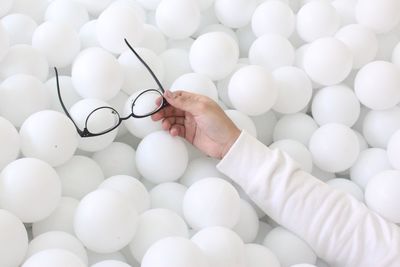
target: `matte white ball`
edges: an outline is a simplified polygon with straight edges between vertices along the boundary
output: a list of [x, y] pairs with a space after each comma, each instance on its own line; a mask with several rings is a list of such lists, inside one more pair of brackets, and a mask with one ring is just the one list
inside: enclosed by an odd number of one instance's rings
[[63, 196], [71, 197], [77, 199], [81, 199], [87, 194], [94, 190], [102, 183], [104, 179], [104, 175], [101, 168], [95, 161], [90, 158], [83, 156], [77, 155], [72, 157], [69, 161], [62, 165], [56, 168], [57, 173], [59, 174], [62, 185], [62, 192]]
[[272, 143], [273, 139], [273, 132], [278, 119], [277, 118], [277, 117], [273, 111], [270, 111], [266, 113], [259, 116], [253, 117], [252, 118], [256, 127], [257, 135], [258, 140], [265, 144], [265, 145], [269, 145]]
[[269, 249], [276, 255], [280, 262], [282, 266], [287, 267], [300, 262], [314, 264], [317, 258], [314, 252], [307, 243], [294, 234], [287, 230], [281, 227], [277, 227], [268, 233], [263, 243], [263, 245]]
[[236, 42], [238, 42], [238, 38], [233, 29], [227, 26], [217, 23], [219, 24], [214, 24], [208, 25], [199, 31], [198, 32], [194, 37], [197, 37], [204, 34], [211, 32], [223, 32], [227, 34], [233, 38]]
[[256, 39], [256, 37], [254, 34], [250, 24], [246, 26], [238, 29], [237, 29], [236, 33], [239, 45], [240, 53], [240, 57], [247, 57], [248, 55], [249, 50], [252, 44]]
[[269, 146], [272, 149], [279, 149], [285, 152], [296, 162], [300, 165], [301, 169], [305, 171], [310, 173], [312, 171], [313, 163], [312, 156], [310, 152], [305, 145], [297, 141], [288, 139], [284, 139], [275, 142]]
[[195, 1], [199, 7], [201, 11], [211, 10], [210, 6], [211, 7], [214, 4], [215, 0], [195, 0]]
[[216, 86], [211, 79], [207, 76], [203, 74], [195, 73], [188, 73], [184, 74], [176, 79], [171, 86], [170, 89], [172, 91], [182, 90], [197, 94], [205, 95], [215, 101], [219, 100], [218, 99], [218, 94]]
[[150, 197], [148, 192], [144, 185], [137, 179], [133, 177], [125, 175], [117, 175], [109, 178], [105, 180], [100, 184], [98, 188], [109, 189], [114, 190], [124, 195], [128, 198], [130, 203], [134, 205], [136, 210], [139, 214], [149, 209], [150, 207]]
[[14, 2], [13, 6], [11, 10], [12, 13], [18, 13], [27, 15], [33, 18], [36, 22], [40, 22], [43, 21], [44, 16], [46, 9], [49, 4], [49, 1], [45, 0], [39, 0], [35, 1], [27, 0], [14, 0]]
[[357, 2], [357, 0], [336, 0], [332, 1], [332, 6], [335, 7], [335, 8], [337, 12], [340, 17], [341, 23], [342, 26], [356, 23], [355, 13], [355, 9]]
[[327, 87], [322, 89], [317, 92], [313, 99], [312, 106], [312, 114], [314, 119], [319, 125], [323, 125], [329, 123], [340, 123], [350, 127], [354, 125], [358, 118], [360, 114], [360, 103], [355, 94], [353, 90], [346, 86], [342, 85]]
[[384, 61], [374, 61], [364, 66], [357, 74], [354, 85], [355, 92], [361, 103], [372, 109], [379, 110], [391, 108], [398, 104], [400, 101], [400, 90], [397, 89], [400, 87], [400, 71], [397, 65]]
[[73, 65], [71, 74], [73, 83], [78, 93], [85, 98], [97, 98], [106, 101], [112, 99], [120, 90], [123, 83], [123, 74], [122, 69], [118, 62], [114, 56], [101, 48], [95, 47], [93, 48], [89, 48], [81, 52], [75, 60]]
[[[22, 75], [15, 75], [3, 81], [0, 87], [0, 115], [8, 120], [16, 127], [20, 127], [29, 116], [37, 112], [48, 108], [50, 104], [48, 93], [42, 82], [35, 77], [21, 74]], [[18, 112], [16, 112], [16, 107], [18, 107]]]
[[14, 0], [4, 0], [0, 5], [0, 17], [1, 17], [8, 13], [12, 8]]
[[395, 107], [390, 109], [384, 110], [373, 110], [369, 112], [366, 116], [364, 120], [363, 129], [363, 134], [366, 140], [372, 147], [376, 147], [386, 149], [390, 138], [400, 127], [400, 107]]
[[251, 20], [253, 14], [257, 6], [257, 0], [215, 0], [214, 7], [215, 13], [219, 21], [223, 24], [231, 28], [238, 28], [246, 26]]
[[218, 162], [214, 159], [209, 157], [198, 157], [190, 161], [184, 173], [181, 177], [179, 181], [182, 184], [189, 187], [196, 182], [204, 178], [213, 177], [223, 177], [224, 175], [217, 170], [216, 166]]
[[[14, 75], [19, 74], [25, 74], [34, 76], [43, 82], [47, 79], [49, 72], [49, 66], [46, 57], [40, 52], [36, 49], [29, 45], [22, 44], [18, 45], [13, 45], [8, 51], [8, 52], [0, 63], [0, 76], [3, 80], [9, 78]], [[25, 60], [21, 60], [22, 57]]]
[[241, 198], [240, 209], [240, 215], [238, 223], [234, 226], [232, 230], [236, 232], [241, 238], [245, 243], [249, 243], [253, 242], [256, 238], [258, 233], [259, 227], [259, 222], [257, 213], [253, 206], [246, 201], [242, 199]]
[[9, 37], [7, 32], [3, 25], [0, 23], [0, 59], [3, 59], [6, 54], [8, 51], [10, 43]]
[[98, 18], [96, 25], [97, 38], [101, 46], [110, 52], [118, 54], [128, 49], [128, 48], [124, 41], [125, 38], [134, 44], [140, 43], [143, 38], [143, 22], [134, 8], [127, 4], [120, 4], [116, 3], [109, 6]]
[[144, 30], [143, 34], [143, 38], [141, 42], [140, 43], [141, 46], [147, 48], [151, 50], [158, 55], [165, 51], [167, 47], [167, 41], [165, 36], [161, 31], [161, 30], [154, 26], [149, 24], [144, 24], [143, 29]]
[[74, 236], [68, 233], [60, 231], [51, 231], [40, 235], [34, 238], [29, 244], [27, 253], [26, 258], [29, 258], [35, 254], [49, 249], [61, 249], [66, 250], [74, 254], [80, 258], [84, 264], [88, 264], [88, 257], [85, 249], [80, 241]]
[[351, 51], [343, 42], [331, 37], [327, 37], [316, 40], [312, 43], [306, 51], [304, 57], [304, 69], [313, 81], [326, 86], [338, 84], [344, 80], [349, 75], [353, 65], [353, 55]]
[[0, 117], [0, 147], [2, 148], [0, 152], [0, 170], [2, 170], [5, 166], [13, 161], [18, 157], [20, 150], [21, 143], [19, 134], [15, 127], [9, 121], [2, 117]]
[[228, 182], [220, 178], [205, 178], [191, 185], [186, 192], [183, 202], [183, 211], [186, 220], [191, 227], [195, 229], [201, 229], [213, 226], [221, 226], [231, 228], [237, 224], [240, 216], [240, 198], [238, 193], [234, 187]]
[[327, 1], [311, 1], [302, 7], [297, 14], [297, 19], [296, 23], [297, 31], [299, 35], [303, 40], [307, 42], [311, 42], [323, 37], [332, 36], [336, 32], [340, 25], [340, 18], [335, 8]]
[[4, 28], [7, 32], [9, 37], [9, 45], [22, 44], [31, 44], [32, 38], [34, 32], [37, 27], [37, 23], [30, 17], [26, 15], [22, 14], [9, 14], [1, 19], [2, 24]]
[[100, 47], [100, 45], [97, 38], [96, 28], [97, 20], [91, 20], [83, 25], [80, 29], [79, 31], [79, 35], [81, 42], [81, 46], [82, 50], [91, 47]]
[[181, 184], [177, 183], [163, 183], [158, 185], [157, 185], [151, 189], [150, 194], [151, 205], [152, 209], [161, 208], [170, 210], [182, 217], [184, 217], [183, 212], [183, 202], [184, 196], [187, 190], [187, 187]]
[[185, 238], [179, 237], [167, 237], [157, 242], [148, 250], [143, 259], [141, 266], [144, 267], [186, 267], [190, 266], [193, 267], [210, 267], [206, 257], [199, 247], [191, 241]]
[[[157, 184], [164, 182], [169, 182], [177, 180], [184, 172], [188, 163], [188, 153], [185, 145], [181, 138], [170, 136], [166, 131], [157, 131], [146, 136], [140, 143], [136, 152], [136, 161], [138, 169], [145, 179]], [[157, 168], [153, 167], [157, 165]]]
[[[87, 252], [89, 260], [89, 264], [95, 264], [104, 261], [112, 260], [115, 261], [124, 262], [128, 262], [128, 261], [121, 251], [116, 252], [112, 253], [97, 253], [90, 250], [87, 250]], [[135, 267], [137, 266], [133, 266], [131, 267]]]
[[80, 41], [78, 33], [72, 28], [68, 25], [65, 25], [58, 22], [47, 21], [37, 27], [33, 35], [32, 40], [32, 46], [37, 49], [46, 56], [48, 62], [50, 66], [58, 67], [62, 68], [70, 65], [73, 61], [80, 51]]
[[0, 230], [2, 234], [0, 237], [0, 252], [1, 256], [0, 261], [1, 266], [19, 266], [23, 261], [28, 248], [28, 237], [27, 232], [23, 224], [20, 219], [10, 212], [2, 209], [0, 209]]
[[21, 150], [24, 156], [38, 158], [49, 163], [52, 167], [61, 165], [67, 162], [74, 154], [78, 146], [79, 141], [75, 126], [67, 116], [58, 112], [49, 110], [45, 110], [33, 114], [25, 120], [20, 130], [21, 142]]
[[245, 244], [245, 262], [247, 267], [262, 267], [266, 266], [271, 267], [279, 267], [281, 266], [278, 259], [269, 249], [264, 246], [256, 244]]
[[[198, 28], [200, 24], [200, 20], [201, 14], [198, 6], [194, 1], [176, 0], [162, 0], [157, 7], [155, 17], [156, 15], [156, 22], [159, 29], [167, 36], [173, 39], [183, 39], [188, 37], [192, 35]], [[184, 21], [186, 23], [181, 23]]]
[[58, 175], [54, 169], [47, 163], [38, 159], [30, 158], [23, 158], [14, 161], [6, 166], [2, 171], [0, 175], [0, 194], [2, 197], [0, 201], [1, 207], [8, 210], [18, 216], [22, 221], [27, 223], [40, 221], [50, 215], [56, 208], [61, 197], [61, 184]]
[[[71, 106], [82, 99], [80, 95], [76, 91], [72, 83], [72, 80], [70, 76], [59, 76], [59, 81], [61, 88], [60, 87], [63, 102], [68, 111]], [[48, 80], [45, 84], [45, 86], [50, 96], [51, 108], [52, 109], [62, 113], [65, 113], [61, 105], [58, 95], [56, 81], [56, 77], [52, 77], [52, 78]]]
[[278, 94], [278, 91], [276, 85], [272, 76], [267, 69], [261, 66], [253, 65], [252, 65], [241, 68], [233, 74], [229, 83], [228, 90], [229, 98], [234, 107], [238, 110], [250, 116], [256, 116], [268, 112], [276, 102]]
[[165, 238], [174, 236], [178, 237], [188, 238], [189, 234], [187, 226], [183, 219], [175, 213], [169, 210], [163, 209], [152, 209], [142, 214], [139, 218], [137, 232], [129, 246], [130, 251], [138, 262], [141, 262], [149, 248], [158, 241]]
[[46, 10], [45, 16], [45, 20], [65, 24], [73, 28], [77, 31], [86, 23], [89, 21], [89, 15], [87, 10], [84, 5], [76, 1], [62, 0], [55, 0], [51, 2]]
[[392, 135], [387, 146], [387, 153], [390, 163], [395, 169], [400, 170], [400, 154], [399, 156], [400, 150], [400, 129]]
[[97, 16], [109, 6], [113, 1], [114, 0], [78, 0], [75, 2], [77, 2], [83, 5], [88, 11], [91, 15]]
[[231, 119], [240, 130], [245, 130], [252, 135], [252, 136], [257, 137], [257, 130], [255, 125], [253, 121], [250, 117], [243, 113], [239, 111], [235, 110], [225, 110], [226, 115]]
[[378, 148], [370, 148], [361, 152], [357, 160], [351, 168], [350, 171], [350, 179], [364, 189], [370, 179], [377, 174], [386, 170], [390, 170], [391, 166], [389, 160], [388, 155], [384, 149]]
[[190, 49], [189, 58], [191, 66], [194, 71], [208, 76], [213, 80], [221, 80], [230, 74], [233, 70], [239, 58], [239, 49], [238, 45], [230, 36], [225, 33], [219, 32], [211, 32], [202, 35], [197, 38]]
[[72, 267], [70, 266], [79, 267], [85, 267], [86, 265], [80, 258], [71, 252], [63, 249], [49, 249], [37, 253], [28, 259], [21, 267], [52, 267], [56, 266], [61, 267]]
[[361, 24], [366, 26], [370, 28], [379, 34], [386, 33], [392, 30], [399, 24], [400, 20], [400, 14], [398, 11], [400, 8], [400, 2], [393, 0], [373, 1], [375, 0], [358, 0], [355, 10], [356, 20]]
[[351, 195], [361, 202], [363, 202], [364, 198], [364, 193], [362, 189], [356, 184], [352, 181], [347, 179], [339, 178], [335, 178], [337, 179], [332, 179], [328, 181], [327, 182], [328, 185], [337, 190], [347, 193]]
[[330, 172], [338, 172], [346, 170], [354, 164], [360, 152], [359, 147], [358, 139], [354, 131], [345, 125], [333, 123], [329, 123], [322, 126], [314, 132], [310, 140], [309, 149], [313, 157], [314, 164], [323, 170]]
[[311, 80], [303, 70], [299, 68], [295, 67], [282, 67], [275, 70], [272, 74], [276, 84], [278, 92], [277, 100], [273, 107], [274, 110], [280, 113], [286, 114], [299, 112], [307, 106], [311, 99], [313, 90]]
[[99, 262], [91, 266], [92, 267], [131, 267], [131, 265], [129, 265], [126, 263], [120, 261], [112, 260], [108, 260], [100, 262]]
[[265, 34], [270, 34], [270, 33], [282, 35], [284, 37], [289, 38], [295, 30], [295, 16], [290, 6], [282, 1], [266, 1], [260, 4], [255, 11], [252, 17], [251, 25], [254, 33], [257, 37], [259, 37]]
[[396, 223], [400, 223], [400, 212], [396, 207], [400, 200], [399, 187], [400, 189], [400, 171], [396, 170], [390, 170], [382, 172], [371, 178], [366, 187], [365, 192], [365, 200], [369, 208], [375, 211], [390, 221]]
[[354, 58], [354, 63], [353, 68], [358, 69], [370, 62], [376, 57], [378, 49], [378, 40], [374, 32], [373, 32], [368, 28], [362, 25], [358, 24], [351, 24], [353, 25], [348, 25], [342, 28], [335, 34], [335, 38], [341, 41], [348, 46], [351, 50], [353, 54]]
[[189, 54], [187, 50], [181, 49], [169, 49], [160, 54], [160, 57], [163, 62], [164, 68], [164, 83], [167, 88], [170, 88], [172, 84], [177, 78], [186, 73], [190, 73], [191, 69], [189, 59]]
[[197, 232], [191, 239], [195, 244], [197, 244], [207, 257], [211, 267], [239, 267], [244, 266], [245, 259], [244, 254], [244, 244], [240, 237], [236, 233], [229, 229], [222, 227], [208, 227]]
[[138, 219], [137, 213], [134, 207], [124, 195], [113, 190], [103, 189], [99, 189], [90, 193], [83, 198], [78, 206], [74, 220], [74, 228], [77, 236], [86, 247], [98, 253], [109, 253], [118, 251], [129, 244], [136, 232]]
[[162, 0], [137, 0], [138, 3], [144, 8], [148, 10], [156, 10], [157, 7], [161, 1]]
[[400, 66], [400, 41], [395, 47], [393, 50], [392, 56], [392, 60], [391, 60], [395, 65]]
[[74, 235], [73, 223], [73, 219], [75, 214], [75, 211], [79, 203], [79, 201], [75, 199], [68, 197], [62, 197], [57, 206], [55, 210], [47, 217], [43, 220], [36, 222], [32, 224], [32, 229], [33, 237], [37, 236], [50, 231], [62, 231]]
[[95, 152], [92, 157], [99, 165], [102, 169], [105, 177], [110, 177], [116, 175], [127, 175], [139, 178], [140, 175], [137, 169], [135, 160], [136, 158], [136, 153], [134, 149], [130, 146], [124, 143], [114, 142], [103, 150]]

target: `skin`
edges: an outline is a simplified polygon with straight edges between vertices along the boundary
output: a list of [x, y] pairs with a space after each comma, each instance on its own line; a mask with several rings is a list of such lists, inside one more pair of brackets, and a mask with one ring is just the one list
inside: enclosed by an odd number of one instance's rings
[[167, 131], [173, 136], [179, 136], [185, 139], [204, 153], [212, 157], [220, 159], [224, 157], [239, 136], [241, 131], [236, 126], [219, 106], [218, 104], [208, 97], [183, 91], [166, 91], [164, 97], [170, 105], [164, 108], [157, 113], [152, 115], [152, 120], [157, 121], [162, 120], [162, 128]]

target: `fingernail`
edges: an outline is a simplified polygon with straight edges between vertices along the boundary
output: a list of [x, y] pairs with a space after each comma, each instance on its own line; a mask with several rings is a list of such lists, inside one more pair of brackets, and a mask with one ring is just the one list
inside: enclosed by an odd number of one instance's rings
[[170, 90], [166, 90], [165, 92], [165, 96], [168, 98], [172, 98], [173, 95], [171, 91]]

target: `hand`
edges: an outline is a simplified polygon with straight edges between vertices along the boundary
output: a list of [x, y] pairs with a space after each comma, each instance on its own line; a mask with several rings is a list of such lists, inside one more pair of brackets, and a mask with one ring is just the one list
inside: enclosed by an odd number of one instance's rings
[[164, 130], [168, 130], [172, 136], [180, 136], [208, 155], [215, 158], [223, 158], [230, 148], [240, 135], [240, 131], [219, 106], [219, 105], [209, 98], [204, 96], [183, 91], [166, 91], [164, 97], [170, 105], [151, 116], [154, 121], [162, 120], [162, 126]]

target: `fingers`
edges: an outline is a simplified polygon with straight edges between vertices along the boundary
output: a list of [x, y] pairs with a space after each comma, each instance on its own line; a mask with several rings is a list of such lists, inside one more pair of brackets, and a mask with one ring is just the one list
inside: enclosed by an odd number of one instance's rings
[[208, 101], [212, 101], [205, 96], [183, 91], [177, 91], [173, 92], [169, 91], [166, 91], [164, 95], [165, 99], [167, 100], [169, 104], [179, 110], [188, 112], [194, 115], [196, 115], [201, 114], [204, 110], [204, 104]]
[[185, 131], [184, 122], [184, 118], [180, 117], [174, 118], [176, 117], [170, 117], [172, 118], [167, 118], [162, 121], [162, 127], [164, 130], [169, 131], [172, 136], [178, 136], [185, 137]]

